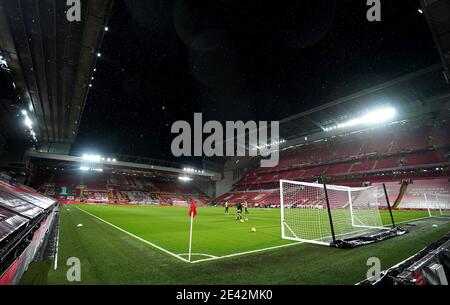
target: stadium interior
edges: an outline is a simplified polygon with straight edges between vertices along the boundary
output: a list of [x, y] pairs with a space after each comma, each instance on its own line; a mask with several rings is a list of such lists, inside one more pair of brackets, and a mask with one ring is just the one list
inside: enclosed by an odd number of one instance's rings
[[[450, 49], [449, 22], [432, 24], [436, 18], [429, 17], [440, 13], [432, 6], [424, 6], [443, 62], [331, 101], [323, 101], [320, 106], [280, 120], [280, 160], [276, 168], [259, 167], [261, 157], [204, 157], [201, 169], [184, 164], [107, 152], [101, 154], [70, 155], [71, 145], [75, 141], [98, 58], [105, 27], [110, 17], [112, 1], [83, 1], [83, 14], [87, 19], [82, 25], [66, 23], [54, 10], [57, 6], [64, 6], [64, 1], [46, 1], [39, 11], [25, 1], [0, 1], [0, 279], [0, 284], [17, 284], [32, 261], [52, 256], [57, 246], [52, 240], [58, 234], [59, 206], [78, 204], [141, 206], [187, 206], [194, 201], [199, 206], [221, 206], [245, 201], [253, 208], [280, 208], [280, 180], [315, 182], [355, 187], [385, 184], [393, 210], [427, 210], [422, 194], [450, 195], [450, 90], [449, 79]], [[295, 206], [308, 205], [308, 200]]]

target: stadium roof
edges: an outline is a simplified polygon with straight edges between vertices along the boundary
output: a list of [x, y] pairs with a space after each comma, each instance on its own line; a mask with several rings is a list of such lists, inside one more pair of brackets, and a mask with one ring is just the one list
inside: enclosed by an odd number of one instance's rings
[[79, 156], [74, 156], [41, 152], [34, 150], [30, 150], [26, 153], [29, 158], [33, 159], [33, 163], [44, 163], [52, 167], [54, 166], [69, 167], [80, 170], [84, 167], [88, 170], [93, 170], [97, 169], [114, 172], [123, 173], [146, 173], [157, 176], [175, 177], [182, 176], [188, 176], [197, 179], [208, 179], [217, 178], [218, 174], [210, 170], [204, 170], [184, 167], [180, 164], [147, 158], [122, 155], [114, 155], [114, 157], [104, 157], [91, 155]]
[[450, 8], [450, 2], [447, 0], [420, 0], [423, 12], [426, 18], [434, 38], [443, 63], [445, 67], [447, 74], [447, 78], [450, 78]]
[[[341, 134], [350, 133], [366, 129], [366, 126], [355, 126], [347, 128], [327, 131], [327, 127], [351, 120], [368, 112], [385, 107], [391, 107], [396, 110], [396, 118], [387, 123], [396, 122], [424, 117], [447, 116], [450, 109], [450, 86], [447, 82], [442, 64], [438, 64], [398, 78], [332, 101], [311, 109], [280, 120], [279, 130], [281, 139], [280, 150], [284, 150]], [[215, 156], [204, 158], [203, 164], [211, 164], [204, 168], [214, 168], [228, 165], [232, 168], [237, 167], [241, 168], [250, 166], [260, 158], [244, 157], [221, 157]], [[244, 148], [249, 149], [247, 142]]]
[[[341, 134], [354, 132], [368, 128], [364, 126], [355, 126], [347, 128], [327, 131], [329, 126], [334, 126], [361, 116], [368, 112], [386, 107], [392, 107], [397, 113], [394, 119], [386, 123], [397, 122], [426, 116], [447, 115], [450, 108], [450, 86], [445, 76], [443, 64], [437, 64], [398, 78], [332, 101], [311, 109], [280, 120], [279, 131], [279, 136], [282, 141], [279, 148], [283, 150]], [[230, 160], [241, 160], [239, 167], [245, 166], [245, 160], [252, 162], [253, 158], [239, 157], [210, 157], [204, 159], [204, 163], [209, 162], [213, 164], [224, 164]], [[249, 149], [247, 142], [244, 148]]]
[[[433, 101], [440, 105], [450, 102], [450, 88], [443, 75], [443, 69], [442, 65], [438, 64], [416, 72], [355, 93], [345, 97], [337, 99], [309, 110], [286, 118], [280, 121], [280, 138], [287, 140], [313, 134], [324, 131], [328, 126], [337, 124], [343, 121], [351, 119], [361, 113], [383, 107], [394, 107], [405, 116], [414, 116], [418, 114], [433, 110], [433, 108], [429, 108], [429, 103]], [[411, 107], [415, 108], [415, 111], [407, 111]], [[417, 108], [417, 103], [423, 107]]]
[[16, 117], [19, 111], [26, 111], [33, 125], [33, 129], [39, 142], [64, 143], [72, 143], [75, 139], [96, 60], [96, 56], [104, 34], [104, 27], [108, 20], [113, 0], [81, 1], [81, 22], [69, 22], [66, 16], [67, 6], [66, 1], [54, 0], [44, 1], [0, 0], [0, 54], [6, 62], [19, 100], [19, 105], [13, 109], [1, 111], [5, 117]]

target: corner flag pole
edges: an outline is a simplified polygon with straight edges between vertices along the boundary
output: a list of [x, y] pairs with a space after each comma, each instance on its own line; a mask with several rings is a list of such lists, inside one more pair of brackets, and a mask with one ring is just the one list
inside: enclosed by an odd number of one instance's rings
[[190, 212], [191, 215], [190, 219], [191, 217], [190, 228], [190, 233], [189, 250], [189, 254], [188, 261], [191, 262], [192, 243], [192, 237], [193, 225], [193, 221], [194, 217], [193, 212]]
[[195, 218], [197, 214], [195, 203], [196, 202], [192, 201], [191, 204], [188, 216], [189, 215], [191, 219], [190, 230], [189, 250], [188, 257], [188, 261], [191, 262], [192, 250], [192, 241], [193, 223], [194, 216]]

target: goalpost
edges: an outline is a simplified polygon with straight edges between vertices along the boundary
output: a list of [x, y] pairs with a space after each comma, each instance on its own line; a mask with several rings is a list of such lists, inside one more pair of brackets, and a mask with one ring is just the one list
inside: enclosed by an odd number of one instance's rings
[[[379, 209], [387, 209], [391, 212], [387, 196], [383, 188], [379, 186], [354, 188], [343, 186], [293, 181], [280, 180], [281, 225], [282, 233], [282, 238], [292, 240], [331, 246], [336, 241], [390, 229], [383, 226]], [[391, 213], [392, 222], [394, 226], [393, 218]]]
[[450, 216], [450, 195], [448, 194], [441, 194], [433, 193], [435, 194], [425, 193], [424, 195], [426, 207], [429, 215], [429, 217], [440, 216]]

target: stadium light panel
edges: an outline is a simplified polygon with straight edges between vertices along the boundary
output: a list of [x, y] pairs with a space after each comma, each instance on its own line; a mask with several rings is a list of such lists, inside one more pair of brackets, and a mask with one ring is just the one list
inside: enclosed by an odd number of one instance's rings
[[204, 173], [204, 170], [189, 168], [184, 168], [182, 169], [184, 172], [195, 173]]
[[370, 124], [374, 124], [388, 121], [395, 117], [396, 113], [396, 112], [394, 108], [385, 108], [367, 114], [361, 117], [359, 121], [361, 123]]
[[80, 166], [80, 168], [78, 168], [82, 171], [86, 171], [84, 172], [88, 171], [103, 172], [103, 169], [101, 168], [91, 168], [87, 166]]
[[6, 68], [6, 69], [10, 68], [8, 66], [8, 64], [6, 60], [3, 56], [0, 55], [0, 67], [2, 68]]
[[266, 144], [259, 146], [258, 145], [254, 147], [254, 149], [258, 149], [265, 148], [270, 146], [271, 147], [275, 145], [283, 144], [287, 142], [285, 139], [280, 139], [280, 140], [272, 142], [268, 144]]
[[28, 116], [25, 116], [24, 123], [27, 127], [31, 129], [32, 127], [32, 122]]
[[103, 159], [102, 158], [100, 155], [96, 155], [84, 154], [82, 157], [84, 160], [92, 162], [99, 162]]
[[178, 179], [185, 182], [190, 181], [192, 181], [192, 178], [183, 176], [179, 176]]
[[343, 123], [339, 123], [333, 126], [325, 128], [323, 130], [327, 132], [333, 130], [345, 128], [361, 125], [373, 125], [381, 123], [386, 122], [392, 119], [396, 116], [396, 110], [390, 107], [388, 108], [384, 108], [370, 112], [359, 117], [354, 119], [352, 119]]

